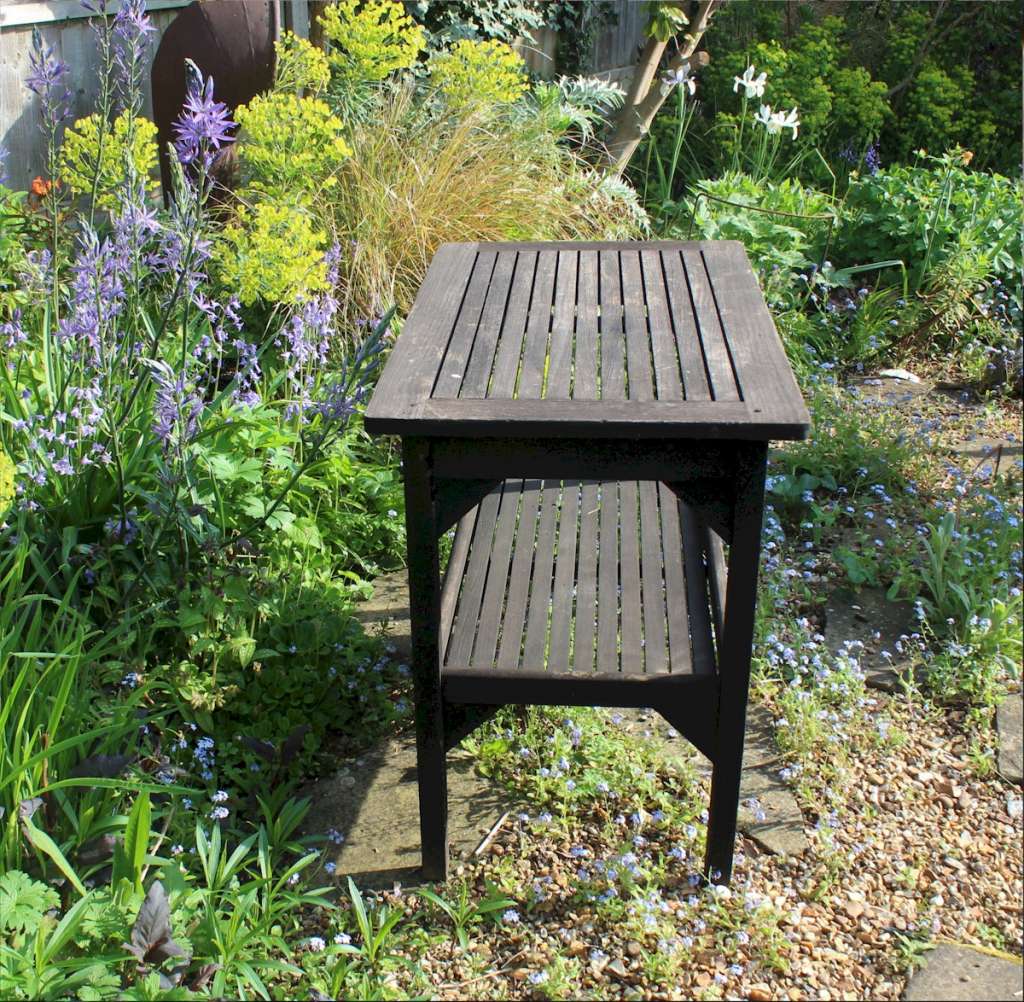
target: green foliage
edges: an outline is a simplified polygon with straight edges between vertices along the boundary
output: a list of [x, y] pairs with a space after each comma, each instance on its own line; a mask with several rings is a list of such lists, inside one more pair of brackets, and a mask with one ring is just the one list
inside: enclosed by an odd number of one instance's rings
[[994, 491], [988, 491], [966, 498], [952, 511], [929, 513], [927, 534], [920, 539], [918, 552], [902, 569], [890, 592], [915, 599], [931, 633], [943, 644], [928, 670], [929, 684], [942, 698], [993, 706], [1005, 691], [1006, 682], [1020, 677], [1022, 604], [1020, 584], [1020, 499], [1001, 497], [1006, 484]]
[[[1015, 77], [1017, 25], [1010, 5], [957, 2], [940, 5], [925, 3], [822, 5], [810, 2], [785, 5], [757, 0], [741, 0], [726, 5], [714, 18], [706, 38], [714, 58], [703, 75], [706, 129], [700, 129], [706, 175], [717, 172], [714, 121], [724, 114], [734, 114], [739, 102], [733, 91], [733, 79], [750, 63], [769, 74], [765, 100], [777, 107], [798, 106], [809, 142], [819, 145], [834, 165], [843, 157], [855, 159], [877, 140], [883, 163], [907, 160], [919, 147], [937, 152], [959, 144], [975, 150], [980, 166], [1015, 173], [1020, 163], [1019, 109], [1012, 107], [1020, 84]], [[817, 164], [807, 160], [808, 177], [813, 177]]]
[[326, 54], [317, 46], [291, 32], [284, 32], [279, 40], [275, 42], [275, 90], [316, 96], [326, 88], [330, 80], [330, 67]]
[[234, 220], [223, 228], [217, 253], [222, 283], [237, 290], [238, 297], [245, 304], [261, 302], [296, 305], [326, 286], [326, 269], [322, 257], [327, 241], [326, 235], [315, 226], [311, 213], [300, 204], [260, 200], [253, 208], [240, 207]]
[[680, 238], [693, 233], [704, 239], [729, 239], [743, 242], [770, 301], [781, 302], [792, 298], [792, 281], [795, 274], [821, 264], [838, 220], [838, 214], [832, 199], [820, 192], [804, 187], [799, 181], [787, 179], [779, 183], [756, 180], [748, 175], [730, 173], [716, 180], [698, 182], [690, 199], [672, 207], [667, 232]]
[[0, 447], [0, 516], [6, 511], [14, 497], [15, 477], [15, 468], [13, 463], [4, 451]]
[[283, 195], [290, 193], [302, 194], [335, 183], [334, 176], [342, 161], [352, 153], [343, 137], [344, 125], [323, 101], [310, 97], [299, 97], [294, 93], [279, 91], [258, 96], [236, 110], [237, 121], [244, 131], [245, 164], [248, 182], [260, 191]]
[[31, 543], [25, 535], [15, 547], [8, 544], [0, 566], [0, 866], [17, 867], [34, 857], [44, 873], [58, 871], [81, 888], [67, 858], [87, 843], [121, 827], [118, 808], [125, 794], [138, 789], [138, 783], [117, 778], [134, 756], [137, 708], [144, 691], [133, 692], [100, 706], [96, 701], [98, 681], [112, 672], [119, 681], [126, 666], [116, 658], [126, 639], [124, 632], [110, 629], [103, 637], [74, 606], [76, 592], [73, 582], [64, 594], [51, 596], [33, 572]]
[[649, 14], [646, 33], [660, 42], [667, 42], [685, 29], [689, 21], [679, 4], [671, 2], [649, 2], [647, 6]]
[[17, 870], [9, 870], [0, 876], [0, 936], [15, 933], [33, 933], [45, 921], [45, 913], [57, 907], [61, 899], [51, 887], [30, 878], [27, 874]]
[[474, 902], [470, 900], [470, 888], [464, 881], [460, 886], [455, 899], [450, 901], [429, 888], [419, 890], [419, 896], [435, 905], [451, 920], [460, 946], [464, 949], [469, 947], [469, 929], [489, 917], [512, 906], [515, 902], [499, 894], [492, 888], [484, 898]]
[[8, 348], [5, 326], [14, 309], [26, 303], [28, 298], [22, 273], [27, 269], [27, 251], [34, 249], [40, 222], [26, 208], [24, 194], [15, 193], [0, 183], [0, 336], [4, 347]]
[[464, 39], [494, 40], [511, 44], [544, 24], [546, 0], [405, 0], [406, 11], [431, 34], [435, 43]]
[[976, 172], [966, 168], [971, 159], [965, 151], [954, 150], [941, 157], [922, 157], [913, 166], [896, 166], [853, 179], [844, 204], [844, 223], [836, 248], [837, 255], [867, 259], [898, 258], [906, 263], [914, 289], [922, 284], [929, 271], [955, 256], [978, 251], [987, 259], [981, 277], [987, 272], [1010, 286], [1019, 286], [1023, 262], [1019, 211], [1024, 190], [1020, 183], [998, 175]]

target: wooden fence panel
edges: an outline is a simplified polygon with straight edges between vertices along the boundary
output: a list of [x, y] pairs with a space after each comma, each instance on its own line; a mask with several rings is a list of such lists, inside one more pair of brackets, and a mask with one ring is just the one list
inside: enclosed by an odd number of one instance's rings
[[[33, 26], [37, 27], [43, 40], [68, 67], [67, 84], [72, 94], [71, 121], [91, 113], [97, 96], [99, 61], [90, 20], [78, 13], [82, 9], [76, 0], [73, 10], [57, 0], [51, 3], [14, 3], [4, 0], [0, 31], [0, 144], [8, 153], [6, 163], [8, 186], [25, 190], [33, 178], [44, 173], [45, 139], [41, 133], [38, 100], [24, 83], [29, 73]], [[180, 7], [186, 6], [191, 0], [164, 0], [151, 5], [150, 15], [157, 32], [152, 38], [151, 58], [160, 39]], [[143, 115], [153, 117], [148, 68], [144, 74]], [[25, 23], [29, 15], [42, 18], [48, 15], [49, 19]]]

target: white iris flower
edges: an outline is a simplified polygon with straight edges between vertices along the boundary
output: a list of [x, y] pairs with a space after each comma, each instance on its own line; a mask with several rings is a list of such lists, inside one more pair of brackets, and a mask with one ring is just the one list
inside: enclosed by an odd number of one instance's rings
[[670, 86], [685, 86], [688, 90], [691, 96], [695, 94], [696, 86], [696, 82], [691, 73], [690, 63], [683, 63], [681, 66], [673, 70], [669, 70], [662, 78], [664, 83]]
[[765, 94], [766, 73], [762, 72], [755, 78], [755, 66], [749, 65], [741, 77], [734, 77], [734, 92], [738, 91], [741, 85], [744, 89], [746, 98], [761, 97]]

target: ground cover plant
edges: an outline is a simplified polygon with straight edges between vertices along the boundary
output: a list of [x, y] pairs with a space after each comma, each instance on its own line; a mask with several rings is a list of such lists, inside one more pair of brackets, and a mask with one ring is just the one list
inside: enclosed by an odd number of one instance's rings
[[[754, 5], [758, 38], [725, 43], [726, 9], [711, 19], [709, 68], [662, 78], [668, 97], [626, 181], [599, 172], [602, 117], [623, 95], [598, 81], [529, 82], [508, 42], [543, 11], [509, 3], [498, 25], [477, 5], [342, 3], [327, 9], [324, 50], [287, 35], [280, 42], [275, 88], [231, 114], [218, 102], [216, 79], [194, 79], [177, 131], [175, 195], [164, 210], [151, 187], [155, 151], [137, 88], [152, 30], [139, 1], [94, 21], [105, 68], [95, 116], [68, 122], [61, 61], [37, 39], [30, 79], [50, 151], [31, 192], [0, 191], [0, 994], [6, 998], [897, 998], [930, 947], [945, 940], [1016, 958], [1022, 953], [1021, 789], [1002, 777], [992, 713], [1020, 691], [1022, 595], [1019, 340], [1021, 302], [1020, 183], [999, 160], [1000, 110], [977, 105], [973, 152], [936, 117], [934, 136], [901, 146], [875, 85], [848, 58], [854, 41], [829, 22], [794, 25], [792, 45], [763, 37], [780, 10]], [[359, 783], [365, 749], [411, 726], [409, 668], [388, 638], [362, 630], [353, 604], [405, 560], [400, 463], [392, 445], [364, 435], [359, 413], [434, 247], [444, 240], [646, 235], [742, 240], [758, 273], [815, 420], [811, 439], [772, 452], [764, 536], [748, 761], [758, 789], [745, 792], [733, 886], [706, 887], [699, 877], [708, 802], [708, 765], [665, 723], [644, 712], [508, 708], [464, 742], [462, 751], [512, 808], [480, 853], [460, 863], [447, 885], [369, 890], [344, 874], [346, 832], [310, 823], [314, 781], [346, 762]], [[963, 68], [930, 65], [955, 4], [927, 25], [914, 4], [892, 13], [899, 43], [885, 59], [914, 72], [900, 99], [908, 136], [925, 127], [924, 96], [942, 71], [970, 90]], [[697, 104], [716, 94], [718, 150], [702, 148]], [[230, 146], [238, 155], [230, 192], [213, 162]], [[771, 831], [782, 826], [800, 850], [780, 856]], [[1000, 77], [975, 54], [964, 57], [976, 79]], [[861, 141], [881, 138], [882, 165]], [[910, 369], [922, 383], [881, 374]]]

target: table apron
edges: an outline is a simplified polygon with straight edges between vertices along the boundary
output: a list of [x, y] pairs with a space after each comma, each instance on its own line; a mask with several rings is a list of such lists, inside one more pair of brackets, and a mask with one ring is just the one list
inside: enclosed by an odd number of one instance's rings
[[429, 438], [433, 477], [456, 480], [530, 478], [685, 481], [691, 479], [732, 478], [745, 457], [765, 447], [763, 442], [682, 441], [603, 439], [574, 440]]

